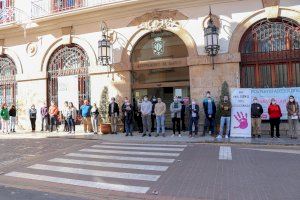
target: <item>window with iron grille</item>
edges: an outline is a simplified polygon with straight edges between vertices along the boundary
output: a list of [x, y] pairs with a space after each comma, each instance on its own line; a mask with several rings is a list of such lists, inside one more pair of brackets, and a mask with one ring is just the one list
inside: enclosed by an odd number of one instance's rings
[[299, 82], [300, 72], [300, 27], [298, 23], [292, 20], [285, 18], [279, 18], [275, 19], [265, 19], [258, 22], [246, 31], [242, 38], [240, 45], [240, 50], [242, 59], [240, 68], [241, 74], [241, 87], [255, 87], [259, 88], [274, 87], [285, 87], [300, 86]]
[[16, 83], [15, 76], [17, 71], [16, 68], [15, 64], [10, 57], [6, 55], [2, 55], [1, 57], [0, 55], [0, 104], [1, 106], [4, 102], [5, 103], [9, 106], [16, 103]]
[[52, 55], [49, 61], [48, 66], [48, 106], [51, 101], [58, 102], [58, 95], [57, 97], [58, 89], [58, 83], [57, 79], [59, 76], [63, 76], [78, 75], [78, 93], [79, 94], [78, 99], [79, 105], [82, 105], [84, 99], [89, 99], [90, 95], [88, 70], [89, 62], [88, 56], [87, 56], [85, 51], [78, 45], [74, 44], [68, 45], [63, 45], [58, 48]]

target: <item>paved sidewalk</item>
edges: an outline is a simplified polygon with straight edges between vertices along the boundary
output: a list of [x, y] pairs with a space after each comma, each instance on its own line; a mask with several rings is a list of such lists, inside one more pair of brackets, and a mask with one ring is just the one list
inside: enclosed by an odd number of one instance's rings
[[[96, 135], [92, 134], [70, 135], [64, 136], [62, 137], [73, 139], [79, 139], [100, 140], [116, 142], [123, 142], [121, 141], [128, 142], [156, 142], [189, 143], [226, 143], [245, 144], [249, 144], [272, 145], [300, 145], [300, 139], [294, 140], [291, 139], [286, 136], [282, 136], [282, 138], [277, 139], [273, 139], [265, 135], [261, 138], [243, 138], [217, 139], [208, 135], [204, 137], [199, 136], [191, 138], [189, 137], [187, 132], [182, 134], [182, 138], [177, 136], [173, 137], [171, 132], [167, 132], [167, 137], [160, 136], [155, 138], [153, 133], [152, 137], [145, 136], [147, 137], [141, 137], [141, 134], [135, 133], [134, 132], [134, 136], [130, 136], [126, 137], [125, 134], [121, 133], [114, 135], [110, 134], [104, 135], [100, 134]], [[49, 136], [52, 137], [61, 137], [59, 136]]]
[[155, 142], [190, 143], [220, 143], [247, 144], [270, 145], [300, 145], [300, 139], [294, 140], [291, 139], [285, 135], [278, 139], [273, 139], [267, 135], [263, 135], [262, 138], [243, 138], [217, 139], [208, 135], [204, 137], [199, 136], [191, 138], [188, 136], [188, 132], [183, 133], [181, 137], [176, 136], [172, 138], [172, 132], [170, 131], [167, 132], [166, 137], [158, 136], [160, 137], [154, 137], [155, 134], [152, 134], [152, 137], [141, 137], [141, 134], [135, 132], [133, 137], [130, 136], [126, 137], [124, 133], [120, 133], [116, 135], [109, 134], [105, 135], [101, 134], [85, 133], [80, 130], [75, 134], [71, 134], [64, 132], [38, 132], [22, 132], [6, 134], [0, 134], [0, 139], [31, 139], [54, 138], [81, 139], [92, 140], [102, 140], [115, 142], [119, 142], [123, 141], [128, 142]]

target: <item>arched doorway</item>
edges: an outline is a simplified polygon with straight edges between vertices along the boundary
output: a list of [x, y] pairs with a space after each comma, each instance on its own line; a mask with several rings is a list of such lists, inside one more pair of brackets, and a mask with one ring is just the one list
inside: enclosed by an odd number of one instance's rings
[[[188, 50], [184, 42], [175, 34], [169, 31], [164, 30], [157, 32], [151, 32], [141, 37], [135, 45], [131, 53], [132, 75], [132, 83], [133, 95], [136, 99], [141, 98], [145, 95], [148, 95], [150, 99], [154, 96], [162, 98], [168, 108], [173, 99], [174, 96], [178, 96], [183, 99], [189, 97], [190, 93], [189, 72], [189, 68], [187, 65]], [[167, 109], [167, 120], [170, 120], [169, 109]], [[170, 121], [165, 123], [170, 126]]]
[[239, 49], [241, 53], [241, 65], [240, 69], [241, 75], [241, 87], [257, 88], [274, 87], [287, 87], [300, 86], [300, 27], [298, 23], [292, 20], [285, 18], [279, 18], [275, 19], [264, 19], [256, 23], [249, 28], [243, 36], [240, 45]]
[[[79, 106], [82, 105], [84, 99], [89, 99], [90, 95], [88, 70], [89, 62], [88, 57], [86, 53], [79, 45], [75, 44], [68, 45], [63, 45], [56, 49], [54, 53], [52, 54], [48, 63], [48, 105], [52, 101], [58, 102], [58, 77], [74, 76], [75, 75], [78, 80], [78, 97], [77, 101]], [[73, 103], [75, 103], [75, 99]]]
[[1, 55], [0, 58], [0, 105], [3, 103], [7, 103], [8, 107], [9, 106], [13, 104], [16, 104], [16, 92], [17, 94], [16, 87], [16, 83], [15, 76], [17, 72], [15, 64], [12, 60], [8, 55]]

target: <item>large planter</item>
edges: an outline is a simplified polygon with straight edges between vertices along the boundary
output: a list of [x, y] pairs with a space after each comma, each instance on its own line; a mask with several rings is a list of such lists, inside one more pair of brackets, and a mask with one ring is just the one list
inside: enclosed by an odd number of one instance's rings
[[109, 123], [101, 123], [100, 125], [100, 129], [102, 134], [107, 134], [111, 133], [111, 124]]

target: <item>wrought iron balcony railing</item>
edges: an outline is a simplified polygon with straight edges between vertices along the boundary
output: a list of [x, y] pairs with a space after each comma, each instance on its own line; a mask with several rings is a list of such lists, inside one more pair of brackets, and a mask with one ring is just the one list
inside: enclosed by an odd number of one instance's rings
[[58, 13], [65, 12], [81, 8], [86, 8], [95, 6], [113, 4], [115, 3], [129, 1], [127, 0], [33, 0], [31, 3], [31, 18], [35, 19], [36, 18], [47, 16]]
[[6, 7], [0, 10], [0, 24], [17, 23], [21, 24], [25, 22], [29, 19], [28, 15], [23, 11], [17, 8], [13, 7]]

